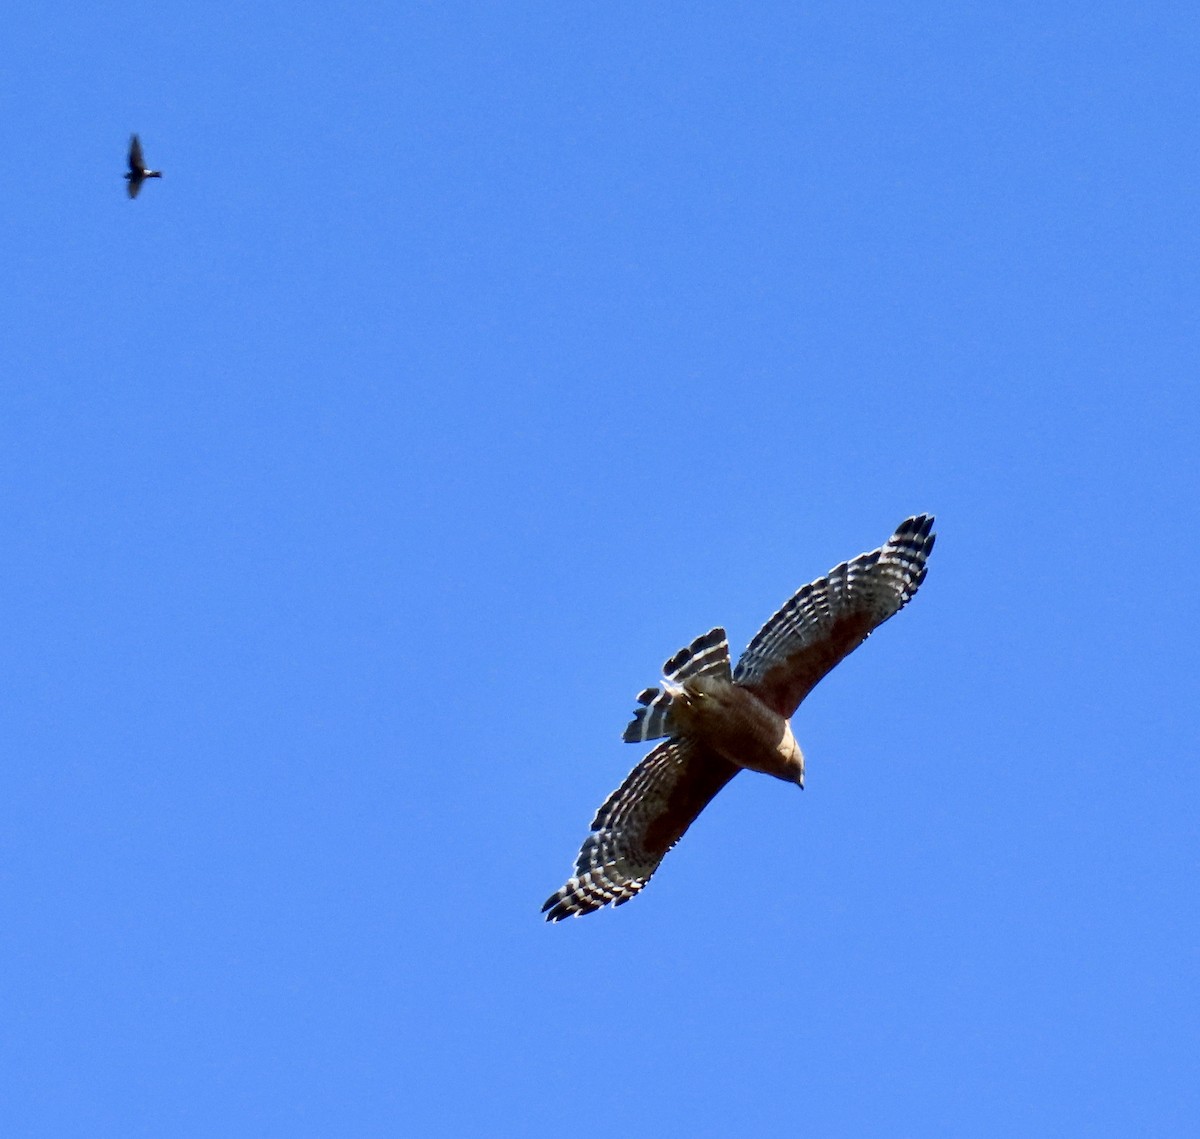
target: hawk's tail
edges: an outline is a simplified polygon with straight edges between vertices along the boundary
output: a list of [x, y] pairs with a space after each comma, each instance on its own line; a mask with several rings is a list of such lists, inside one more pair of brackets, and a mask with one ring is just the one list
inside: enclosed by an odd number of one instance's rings
[[671, 714], [673, 697], [684, 680], [699, 676], [710, 675], [729, 680], [731, 676], [729, 650], [724, 628], [715, 628], [697, 639], [674, 655], [663, 667], [664, 684], [660, 687], [648, 688], [639, 693], [637, 700], [643, 707], [637, 709], [622, 738], [627, 742], [640, 742], [677, 735]]

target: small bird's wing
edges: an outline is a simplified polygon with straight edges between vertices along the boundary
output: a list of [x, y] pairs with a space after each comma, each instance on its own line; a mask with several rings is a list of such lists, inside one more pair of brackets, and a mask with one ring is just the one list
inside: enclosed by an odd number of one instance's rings
[[690, 739], [674, 737], [659, 745], [644, 758], [599, 810], [577, 859], [574, 876], [541, 907], [549, 922], [594, 911], [609, 903], [619, 906], [637, 894], [647, 883], [661, 861], [706, 806], [740, 768]]
[[[139, 175], [145, 170], [144, 159], [140, 140], [137, 134], [131, 136], [128, 159], [130, 171]], [[137, 191], [131, 191], [131, 196], [135, 195]]]
[[781, 715], [789, 718], [815, 685], [875, 629], [909, 602], [926, 575], [926, 560], [935, 542], [932, 515], [920, 515], [905, 520], [884, 546], [833, 568], [826, 576], [800, 589], [759, 631], [734, 669], [733, 677]]
[[141, 177], [129, 177], [127, 183], [127, 192], [130, 199], [136, 198], [140, 190], [143, 180]]

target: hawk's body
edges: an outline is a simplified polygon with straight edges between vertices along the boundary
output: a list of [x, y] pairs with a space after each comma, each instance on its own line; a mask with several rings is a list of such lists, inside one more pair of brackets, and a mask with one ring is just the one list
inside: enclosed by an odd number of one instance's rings
[[709, 749], [737, 766], [767, 774], [802, 785], [804, 760], [787, 719], [766, 705], [749, 689], [726, 679], [710, 676], [699, 676], [685, 681], [670, 695], [672, 733], [704, 744]]
[[828, 575], [802, 588], [765, 624], [732, 670], [724, 630], [716, 628], [696, 640], [664, 664], [662, 685], [639, 693], [639, 708], [623, 736], [629, 743], [668, 737], [643, 759], [600, 809], [576, 861], [576, 874], [542, 907], [550, 921], [590, 912], [610, 902], [619, 906], [642, 889], [663, 858], [712, 798], [744, 767], [804, 786], [804, 759], [788, 722], [798, 706], [824, 675], [910, 600], [925, 577], [927, 557], [933, 547], [932, 516], [922, 515], [905, 520], [885, 546], [836, 567]]

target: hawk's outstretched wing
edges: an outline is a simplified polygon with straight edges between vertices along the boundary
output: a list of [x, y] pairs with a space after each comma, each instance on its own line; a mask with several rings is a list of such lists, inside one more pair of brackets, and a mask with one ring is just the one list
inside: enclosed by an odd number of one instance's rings
[[131, 135], [128, 161], [131, 172], [140, 175], [145, 169], [142, 149], [138, 134]]
[[926, 575], [926, 560], [935, 542], [932, 515], [920, 515], [905, 520], [884, 546], [838, 566], [822, 578], [800, 589], [756, 634], [734, 670], [734, 681], [750, 689], [770, 707], [788, 719], [816, 684], [883, 622], [896, 613], [911, 599]]
[[740, 769], [707, 748], [686, 738], [674, 737], [655, 748], [636, 767], [599, 810], [576, 861], [575, 875], [542, 906], [549, 922], [590, 912], [610, 903], [621, 906], [645, 886], [663, 858], [710, 801]]

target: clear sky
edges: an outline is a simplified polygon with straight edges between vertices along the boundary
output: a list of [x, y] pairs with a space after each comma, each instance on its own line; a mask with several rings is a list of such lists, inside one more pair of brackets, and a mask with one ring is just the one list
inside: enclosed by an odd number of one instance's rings
[[[1200, 16], [1189, 3], [247, 3], [78, 5], [52, 1], [12, 8], [0, 44], [0, 174], [6, 187], [0, 348], [0, 1130], [10, 1136], [842, 1136], [1189, 1135], [1200, 1112], [1198, 624], [1195, 602], [1200, 422]], [[808, 760], [807, 790], [746, 774], [724, 791], [632, 904], [550, 927], [538, 907], [566, 878], [594, 811], [644, 751], [619, 741], [635, 698], [677, 648], [719, 623], [737, 652], [789, 593], [923, 510], [937, 514], [939, 542], [918, 598], [818, 688], [793, 723]], [[166, 175], [129, 202], [121, 176], [131, 131]]]

